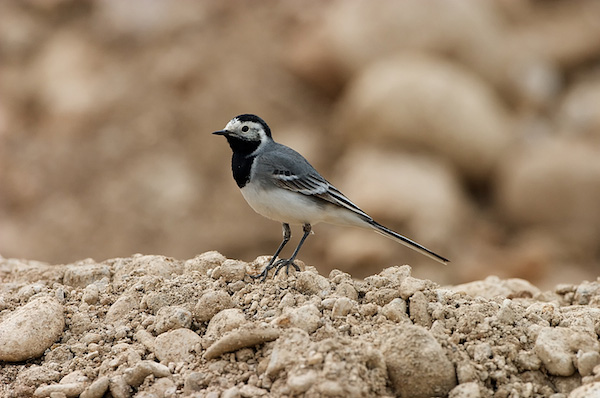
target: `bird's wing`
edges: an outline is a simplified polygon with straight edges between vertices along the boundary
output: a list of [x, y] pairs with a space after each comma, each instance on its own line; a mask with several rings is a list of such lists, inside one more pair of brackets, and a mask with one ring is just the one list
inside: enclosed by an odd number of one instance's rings
[[270, 175], [270, 179], [275, 185], [288, 190], [309, 196], [315, 197], [338, 206], [346, 208], [369, 220], [373, 219], [352, 202], [343, 194], [318, 173], [301, 155], [287, 147], [281, 147], [285, 148], [275, 152], [271, 152], [262, 158], [261, 164], [266, 168], [261, 171]]

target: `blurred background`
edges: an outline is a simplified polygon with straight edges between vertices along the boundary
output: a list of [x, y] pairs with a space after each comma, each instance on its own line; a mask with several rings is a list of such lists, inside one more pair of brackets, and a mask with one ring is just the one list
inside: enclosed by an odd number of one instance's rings
[[[256, 113], [270, 124], [275, 139], [300, 151], [331, 182], [378, 221], [453, 260], [445, 267], [372, 232], [318, 224], [299, 257], [325, 274], [334, 267], [362, 278], [390, 265], [412, 264], [415, 276], [443, 283], [459, 283], [494, 275], [525, 278], [542, 287], [597, 278], [600, 268], [600, 2], [593, 0], [517, 0], [301, 1], [236, 1], [216, 2], [30, 0], [0, 2], [0, 255], [60, 263], [91, 257], [98, 261], [137, 252], [187, 258], [211, 249], [246, 261], [273, 253], [281, 239], [281, 225], [255, 214], [244, 201], [230, 174], [230, 150], [224, 138], [210, 135], [239, 113]], [[295, 226], [292, 247], [302, 232]]]

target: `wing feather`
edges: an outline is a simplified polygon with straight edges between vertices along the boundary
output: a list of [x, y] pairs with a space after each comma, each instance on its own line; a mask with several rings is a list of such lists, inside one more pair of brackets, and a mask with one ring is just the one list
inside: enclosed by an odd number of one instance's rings
[[283, 188], [306, 195], [314, 196], [338, 206], [346, 208], [369, 220], [373, 219], [352, 202], [336, 188], [321, 176], [319, 174], [311, 173], [301, 176], [288, 173], [283, 174], [282, 172], [277, 170], [273, 175], [275, 184]]

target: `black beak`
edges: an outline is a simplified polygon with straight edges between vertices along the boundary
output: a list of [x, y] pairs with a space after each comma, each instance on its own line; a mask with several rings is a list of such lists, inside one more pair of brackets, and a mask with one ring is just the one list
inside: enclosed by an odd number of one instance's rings
[[216, 131], [211, 134], [215, 135], [228, 135], [229, 133], [229, 131], [225, 130], [218, 130], [220, 131]]

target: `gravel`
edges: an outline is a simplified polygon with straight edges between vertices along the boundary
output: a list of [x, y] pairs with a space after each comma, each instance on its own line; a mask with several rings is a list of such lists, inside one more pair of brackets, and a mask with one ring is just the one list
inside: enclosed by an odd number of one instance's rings
[[8, 397], [104, 397], [237, 397], [278, 396], [413, 397], [448, 396], [454, 398], [481, 397], [589, 397], [600, 392], [600, 281], [587, 281], [577, 285], [560, 285], [550, 291], [541, 291], [525, 280], [491, 278], [457, 286], [440, 286], [432, 281], [414, 278], [408, 265], [391, 267], [360, 281], [337, 269], [325, 277], [299, 261], [302, 272], [283, 273], [260, 284], [249, 277], [262, 267], [265, 257], [250, 264], [228, 259], [213, 251], [185, 261], [159, 256], [141, 256], [113, 259], [97, 264], [90, 260], [64, 266], [0, 258], [0, 323], [1, 395]]

